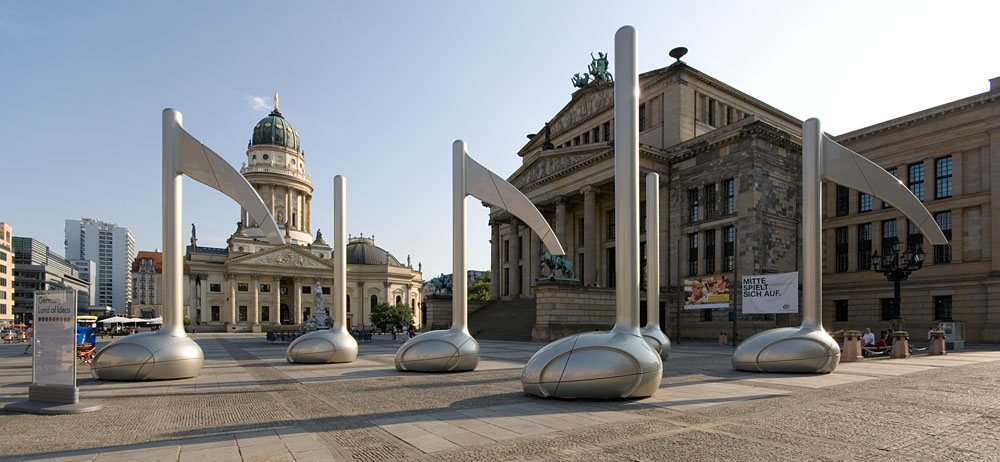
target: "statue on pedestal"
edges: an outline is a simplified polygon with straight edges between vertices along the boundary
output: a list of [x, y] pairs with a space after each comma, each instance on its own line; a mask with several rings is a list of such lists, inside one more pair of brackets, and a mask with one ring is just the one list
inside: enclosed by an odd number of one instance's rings
[[311, 314], [309, 319], [301, 325], [300, 332], [310, 332], [325, 329], [330, 329], [333, 324], [333, 319], [329, 317], [324, 305], [322, 298], [322, 287], [318, 279], [314, 291], [314, 297], [315, 309]]

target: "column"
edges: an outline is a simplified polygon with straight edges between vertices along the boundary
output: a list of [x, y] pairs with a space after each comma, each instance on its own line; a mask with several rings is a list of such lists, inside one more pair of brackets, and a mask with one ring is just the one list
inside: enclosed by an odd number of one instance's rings
[[188, 281], [189, 285], [188, 296], [188, 302], [187, 302], [189, 311], [188, 314], [189, 319], [193, 322], [196, 321], [193, 310], [196, 309], [198, 297], [197, 287], [196, 283], [196, 279], [197, 275], [192, 274], [188, 274]]
[[304, 231], [311, 234], [311, 201], [310, 203], [311, 196], [306, 196], [304, 199], [305, 203], [306, 215], [306, 219], [304, 223]]
[[228, 274], [229, 288], [229, 304], [227, 312], [223, 319], [226, 323], [236, 324], [237, 320], [236, 312], [237, 308], [236, 297], [236, 276], [233, 272]]
[[250, 319], [256, 331], [259, 331], [260, 319], [259, 290], [259, 279], [258, 274], [252, 274], [253, 294], [253, 299], [251, 307]]
[[568, 252], [570, 251], [566, 237], [566, 201], [562, 197], [556, 198], [556, 214], [555, 229], [556, 237]]
[[302, 323], [303, 316], [301, 295], [302, 293], [302, 288], [301, 277], [295, 275], [294, 280], [293, 295], [294, 305], [292, 313], [293, 319], [293, 324], [298, 325]]
[[281, 275], [273, 275], [273, 288], [275, 296], [275, 301], [274, 305], [270, 309], [270, 320], [272, 324], [280, 324], [280, 312], [281, 296], [280, 289]]
[[593, 286], [597, 284], [597, 248], [598, 243], [597, 228], [597, 218], [596, 189], [592, 186], [587, 186], [581, 189], [584, 196], [584, 285], [589, 286]]
[[366, 330], [366, 326], [368, 319], [365, 314], [365, 308], [368, 302], [365, 300], [364, 283], [363, 281], [358, 281], [358, 294], [357, 301], [359, 304], [358, 316], [359, 314], [360, 320], [361, 330]]
[[207, 323], [210, 318], [210, 310], [207, 299], [208, 293], [208, 275], [200, 275], [201, 280], [200, 281], [201, 286], [200, 295], [200, 300], [201, 318], [199, 319], [199, 323]]
[[289, 228], [294, 229], [294, 223], [292, 223], [292, 203], [291, 199], [292, 191], [290, 187], [284, 187], [285, 193], [285, 219], [287, 224]]
[[499, 223], [495, 220], [490, 220], [491, 232], [491, 274], [490, 297], [493, 301], [500, 298], [501, 256], [500, 252], [501, 244], [499, 228]]
[[509, 263], [510, 266], [509, 271], [509, 295], [514, 298], [520, 297], [521, 291], [521, 280], [522, 280], [520, 268], [521, 251], [519, 243], [520, 223], [518, 219], [512, 218], [510, 222], [510, 242], [509, 246], [511, 259]]
[[529, 281], [525, 288], [526, 296], [533, 297], [533, 289], [540, 275], [541, 245], [539, 235], [529, 228], [528, 235], [530, 236], [528, 257], [527, 261]]

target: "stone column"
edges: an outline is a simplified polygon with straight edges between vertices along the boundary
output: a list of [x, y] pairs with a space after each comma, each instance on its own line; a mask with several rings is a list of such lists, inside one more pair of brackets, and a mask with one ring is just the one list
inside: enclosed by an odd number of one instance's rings
[[586, 186], [580, 190], [584, 195], [584, 285], [589, 286], [593, 286], [597, 284], [597, 253], [598, 249], [597, 222], [597, 209], [596, 196], [597, 190], [592, 186]]
[[270, 309], [270, 322], [273, 324], [280, 324], [280, 312], [281, 296], [280, 289], [281, 275], [273, 275], [273, 282], [275, 298], [275, 304]]
[[188, 316], [191, 322], [196, 322], [193, 310], [196, 309], [198, 297], [197, 292], [196, 277], [198, 276], [193, 274], [188, 274], [188, 281], [189, 285], [188, 296], [188, 307], [189, 311]]
[[250, 314], [252, 326], [252, 331], [256, 332], [260, 332], [260, 315], [259, 292], [259, 278], [258, 274], [252, 274], [253, 294], [253, 299], [251, 307], [252, 310]]
[[306, 215], [306, 220], [304, 224], [304, 231], [311, 234], [311, 196], [305, 196], [304, 201], [305, 201]]
[[495, 220], [490, 220], [491, 230], [491, 274], [490, 297], [493, 301], [500, 298], [501, 256], [501, 247], [499, 225]]
[[228, 274], [229, 288], [229, 304], [227, 312], [223, 319], [227, 323], [235, 325], [237, 321], [236, 311], [237, 307], [236, 298], [236, 276], [233, 272]]
[[199, 323], [207, 323], [210, 319], [210, 309], [207, 298], [208, 296], [208, 275], [201, 275], [201, 279], [200, 302], [201, 318], [199, 319]]
[[561, 196], [555, 200], [556, 206], [555, 231], [557, 238], [569, 254], [570, 250], [566, 238], [566, 201]]
[[521, 280], [522, 280], [520, 268], [521, 251], [519, 243], [520, 223], [516, 218], [512, 218], [510, 222], [510, 242], [509, 247], [511, 259], [509, 263], [509, 295], [514, 298], [520, 297], [521, 293]]
[[303, 317], [301, 296], [302, 290], [301, 277], [295, 275], [294, 280], [293, 294], [294, 306], [292, 313], [293, 317], [293, 324], [300, 325]]
[[359, 314], [360, 320], [361, 330], [366, 330], [366, 326], [368, 319], [365, 314], [365, 308], [368, 302], [365, 299], [364, 285], [365, 285], [363, 281], [359, 281], [358, 283], [358, 297], [357, 297], [359, 305], [358, 316]]
[[285, 220], [289, 228], [294, 229], [294, 224], [292, 221], [292, 201], [291, 197], [293, 192], [290, 187], [285, 187]]
[[240, 215], [240, 222], [244, 225], [242, 226], [246, 226], [246, 218], [247, 212], [245, 208], [241, 206]]
[[527, 285], [525, 285], [525, 292], [528, 297], [533, 297], [533, 290], [540, 275], [541, 245], [540, 238], [534, 231], [529, 228], [528, 235], [530, 236], [528, 257], [526, 264], [529, 267], [527, 271], [529, 280]]

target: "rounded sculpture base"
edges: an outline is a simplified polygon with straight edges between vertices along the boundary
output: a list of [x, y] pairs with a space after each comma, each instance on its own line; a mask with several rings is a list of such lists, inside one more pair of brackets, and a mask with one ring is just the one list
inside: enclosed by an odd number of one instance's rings
[[479, 343], [465, 330], [437, 330], [421, 334], [407, 341], [400, 347], [395, 356], [395, 366], [398, 371], [442, 372], [472, 371], [477, 367], [480, 356]]
[[659, 387], [663, 371], [661, 358], [640, 335], [612, 330], [613, 331], [581, 333], [552, 342], [535, 353], [526, 364], [522, 376], [522, 386], [526, 393], [542, 397], [569, 398], [595, 398], [602, 399], [647, 397], [653, 395]]
[[750, 371], [796, 373], [828, 373], [834, 371], [840, 359], [840, 349], [838, 344], [831, 336], [821, 329], [810, 329], [798, 327], [773, 329], [753, 335], [738, 346], [732, 357], [733, 367], [738, 370]]
[[286, 360], [291, 363], [342, 363], [353, 362], [357, 357], [359, 348], [356, 339], [345, 330], [318, 330], [298, 337], [289, 345], [286, 351]]
[[656, 325], [648, 325], [640, 329], [640, 333], [653, 350], [658, 352], [661, 359], [664, 360], [668, 359], [671, 349], [671, 342], [665, 333]]
[[149, 380], [163, 380], [189, 378], [197, 376], [204, 361], [204, 355], [197, 343], [187, 336], [171, 336], [164, 331], [135, 334], [113, 341], [95, 354], [91, 364], [92, 376], [97, 379], [130, 381]]

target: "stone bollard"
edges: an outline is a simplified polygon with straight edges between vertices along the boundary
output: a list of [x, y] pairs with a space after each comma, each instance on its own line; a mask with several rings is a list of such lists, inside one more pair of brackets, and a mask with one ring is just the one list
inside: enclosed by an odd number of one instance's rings
[[945, 331], [931, 331], [932, 338], [929, 347], [928, 355], [946, 355]]
[[840, 362], [858, 362], [863, 360], [861, 340], [862, 331], [854, 330], [849, 330], [844, 332], [844, 342]]
[[891, 358], [904, 359], [910, 356], [908, 342], [908, 333], [904, 331], [895, 331], [893, 334], [893, 341]]
[[718, 341], [720, 345], [728, 345], [729, 343], [728, 338], [728, 334], [725, 332], [720, 332]]

